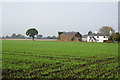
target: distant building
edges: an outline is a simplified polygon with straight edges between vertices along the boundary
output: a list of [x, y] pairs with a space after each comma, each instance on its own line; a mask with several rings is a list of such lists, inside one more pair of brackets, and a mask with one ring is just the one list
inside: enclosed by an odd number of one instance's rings
[[73, 41], [82, 41], [82, 35], [78, 32], [62, 32], [64, 33], [60, 34], [60, 36], [59, 36], [61, 41], [72, 41], [73, 38]]
[[109, 34], [97, 33], [92, 33], [88, 35], [87, 38], [87, 42], [104, 42], [104, 40], [108, 40], [109, 36]]
[[109, 34], [103, 33], [101, 33], [97, 31], [94, 32], [96, 33], [90, 33], [87, 37], [87, 42], [103, 42], [107, 40], [108, 40], [108, 39], [111, 34], [111, 30]]

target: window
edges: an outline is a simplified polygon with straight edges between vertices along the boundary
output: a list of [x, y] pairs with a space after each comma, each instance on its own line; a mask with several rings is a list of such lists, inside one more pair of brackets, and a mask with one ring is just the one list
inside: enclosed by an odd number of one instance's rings
[[106, 37], [104, 36], [103, 36], [104, 38]]
[[96, 37], [99, 38], [99, 36]]

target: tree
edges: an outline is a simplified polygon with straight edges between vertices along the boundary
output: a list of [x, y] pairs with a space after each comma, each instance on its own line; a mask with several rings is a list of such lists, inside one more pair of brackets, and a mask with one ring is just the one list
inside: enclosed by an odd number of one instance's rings
[[71, 37], [71, 41], [74, 41], [75, 38], [73, 37]]
[[57, 39], [60, 40], [61, 38], [62, 37], [58, 36]]
[[33, 42], [34, 41], [35, 35], [39, 34], [38, 33], [38, 32], [35, 28], [31, 28], [26, 31], [26, 35], [33, 38]]
[[103, 26], [103, 27], [99, 29], [100, 33], [109, 34], [111, 30], [111, 33], [114, 33], [116, 31], [111, 27], [107, 26]]
[[10, 36], [13, 38], [16, 38], [17, 35], [14, 33]]
[[116, 33], [112, 35], [112, 39], [113, 41], [117, 41], [120, 42], [120, 33]]
[[37, 34], [37, 39], [41, 39], [43, 37], [40, 33], [38, 36]]
[[6, 37], [2, 36], [2, 40], [3, 39]]
[[57, 37], [53, 35], [51, 38], [53, 39], [57, 39]]
[[26, 38], [21, 34], [17, 34], [16, 37], [17, 38]]
[[58, 32], [58, 36], [57, 39], [60, 40], [61, 39], [60, 35], [65, 32]]
[[62, 33], [65, 33], [63, 32], [58, 32], [59, 37]]
[[5, 38], [9, 38], [11, 37], [7, 35]]

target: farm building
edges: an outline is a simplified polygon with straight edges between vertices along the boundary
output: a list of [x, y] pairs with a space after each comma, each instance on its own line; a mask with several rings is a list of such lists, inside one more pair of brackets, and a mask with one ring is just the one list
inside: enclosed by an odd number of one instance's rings
[[63, 32], [63, 33], [59, 35], [61, 41], [82, 41], [82, 35], [78, 32]]
[[87, 38], [87, 42], [104, 42], [104, 40], [108, 40], [109, 36], [109, 34], [97, 33], [92, 33], [88, 35]]
[[101, 33], [97, 31], [94, 32], [96, 33], [90, 33], [87, 37], [87, 42], [105, 42], [103, 41], [108, 40], [109, 36], [112, 34], [111, 31], [107, 34], [105, 33]]
[[95, 31], [95, 33], [91, 33], [88, 35], [83, 35], [82, 37], [82, 41], [85, 42], [103, 42], [107, 40], [108, 40], [109, 36], [111, 36], [112, 32], [111, 34], [111, 30], [108, 34], [97, 32], [99, 31]]
[[85, 42], [87, 42], [87, 36], [89, 35], [83, 35], [82, 37], [82, 41]]

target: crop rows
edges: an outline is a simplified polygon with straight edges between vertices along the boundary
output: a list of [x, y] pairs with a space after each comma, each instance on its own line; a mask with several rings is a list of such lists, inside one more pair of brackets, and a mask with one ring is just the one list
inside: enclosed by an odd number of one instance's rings
[[87, 43], [73, 42], [69, 42], [49, 41], [32, 41], [10, 40], [3, 40], [2, 43], [3, 43], [2, 52], [2, 74], [3, 78], [35, 78], [32, 80], [36, 80], [38, 78], [42, 78], [40, 79], [47, 78], [70, 78], [67, 80], [71, 80], [72, 78], [76, 78], [74, 80], [78, 80], [77, 78], [83, 79], [84, 78], [91, 78], [95, 80], [98, 80], [98, 78], [102, 78], [103, 80], [107, 80], [106, 78], [113, 80], [117, 78], [119, 73], [118, 74], [119, 69], [118, 62], [118, 44], [114, 43]]
[[[4, 56], [10, 56], [8, 57], [4, 57], [3, 60], [3, 73], [2, 71], [3, 78], [118, 78], [118, 70], [119, 68], [117, 62], [117, 57], [109, 56], [100, 56], [82, 57], [76, 57], [72, 56], [64, 57], [66, 56], [61, 57], [55, 56], [57, 57], [49, 56], [41, 56], [33, 55], [28, 53], [27, 55], [22, 53], [16, 54], [18, 53], [5, 52], [4, 50]], [[15, 54], [16, 55], [19, 57], [25, 57], [25, 56], [29, 58], [39, 59], [39, 58], [44, 60], [44, 59], [49, 61], [50, 60], [54, 61], [54, 63], [48, 63], [50, 62], [43, 63], [40, 61], [34, 62], [36, 61], [30, 60], [24, 60], [15, 58]], [[30, 65], [26, 68], [22, 68], [23, 65]], [[18, 68], [9, 67], [10, 66], [14, 66], [12, 65], [16, 65]], [[7, 66], [8, 64], [8, 67], [5, 67]], [[22, 67], [19, 67], [20, 66]]]

